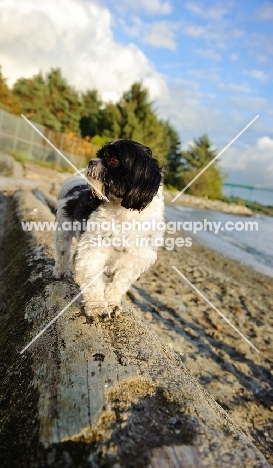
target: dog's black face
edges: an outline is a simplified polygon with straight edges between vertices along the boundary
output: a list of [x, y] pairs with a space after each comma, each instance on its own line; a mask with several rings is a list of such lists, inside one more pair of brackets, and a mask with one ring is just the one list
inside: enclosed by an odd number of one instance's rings
[[101, 187], [97, 186], [108, 198], [115, 197], [122, 200], [120, 205], [128, 209], [141, 211], [148, 206], [157, 192], [162, 181], [162, 174], [157, 161], [152, 156], [152, 152], [150, 148], [131, 140], [126, 140], [120, 139], [105, 145], [97, 152], [97, 159], [91, 160], [88, 167], [87, 175], [93, 183], [94, 180], [101, 182]]

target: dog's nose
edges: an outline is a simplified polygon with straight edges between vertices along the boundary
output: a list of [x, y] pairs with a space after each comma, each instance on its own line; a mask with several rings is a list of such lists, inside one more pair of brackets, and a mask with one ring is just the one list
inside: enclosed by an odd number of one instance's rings
[[91, 166], [95, 165], [95, 160], [93, 159], [89, 161], [88, 167], [93, 167]]

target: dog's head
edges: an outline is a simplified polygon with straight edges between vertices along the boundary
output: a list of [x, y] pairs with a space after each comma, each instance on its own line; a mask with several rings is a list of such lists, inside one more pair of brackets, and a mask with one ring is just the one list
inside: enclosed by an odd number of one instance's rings
[[87, 171], [87, 177], [95, 188], [105, 195], [108, 198], [114, 197], [120, 200], [121, 206], [130, 209], [140, 211], [147, 207], [157, 193], [162, 180], [162, 173], [157, 161], [152, 156], [152, 152], [150, 148], [131, 140], [124, 139], [120, 139], [107, 144], [100, 149], [97, 154], [97, 158], [90, 161]]

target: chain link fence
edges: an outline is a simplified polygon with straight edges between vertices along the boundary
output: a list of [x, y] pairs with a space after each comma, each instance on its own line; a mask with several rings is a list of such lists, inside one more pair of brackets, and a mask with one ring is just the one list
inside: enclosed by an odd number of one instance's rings
[[[62, 168], [66, 168], [70, 165], [21, 117], [7, 112], [0, 109], [0, 152], [8, 154], [21, 154], [22, 158], [31, 161], [39, 161], [45, 163], [52, 163]], [[94, 157], [97, 148], [89, 143], [85, 142], [81, 138], [72, 137], [67, 134], [54, 132], [42, 125], [32, 122], [38, 130], [62, 152], [78, 169], [86, 166], [88, 160]], [[65, 150], [69, 146], [70, 151]], [[75, 153], [78, 149], [80, 154]]]

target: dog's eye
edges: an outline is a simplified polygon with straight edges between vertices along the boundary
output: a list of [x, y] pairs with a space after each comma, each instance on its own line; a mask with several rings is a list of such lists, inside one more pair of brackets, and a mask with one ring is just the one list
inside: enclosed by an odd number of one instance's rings
[[114, 166], [120, 165], [119, 164], [119, 162], [117, 158], [112, 157], [109, 159], [109, 163]]

